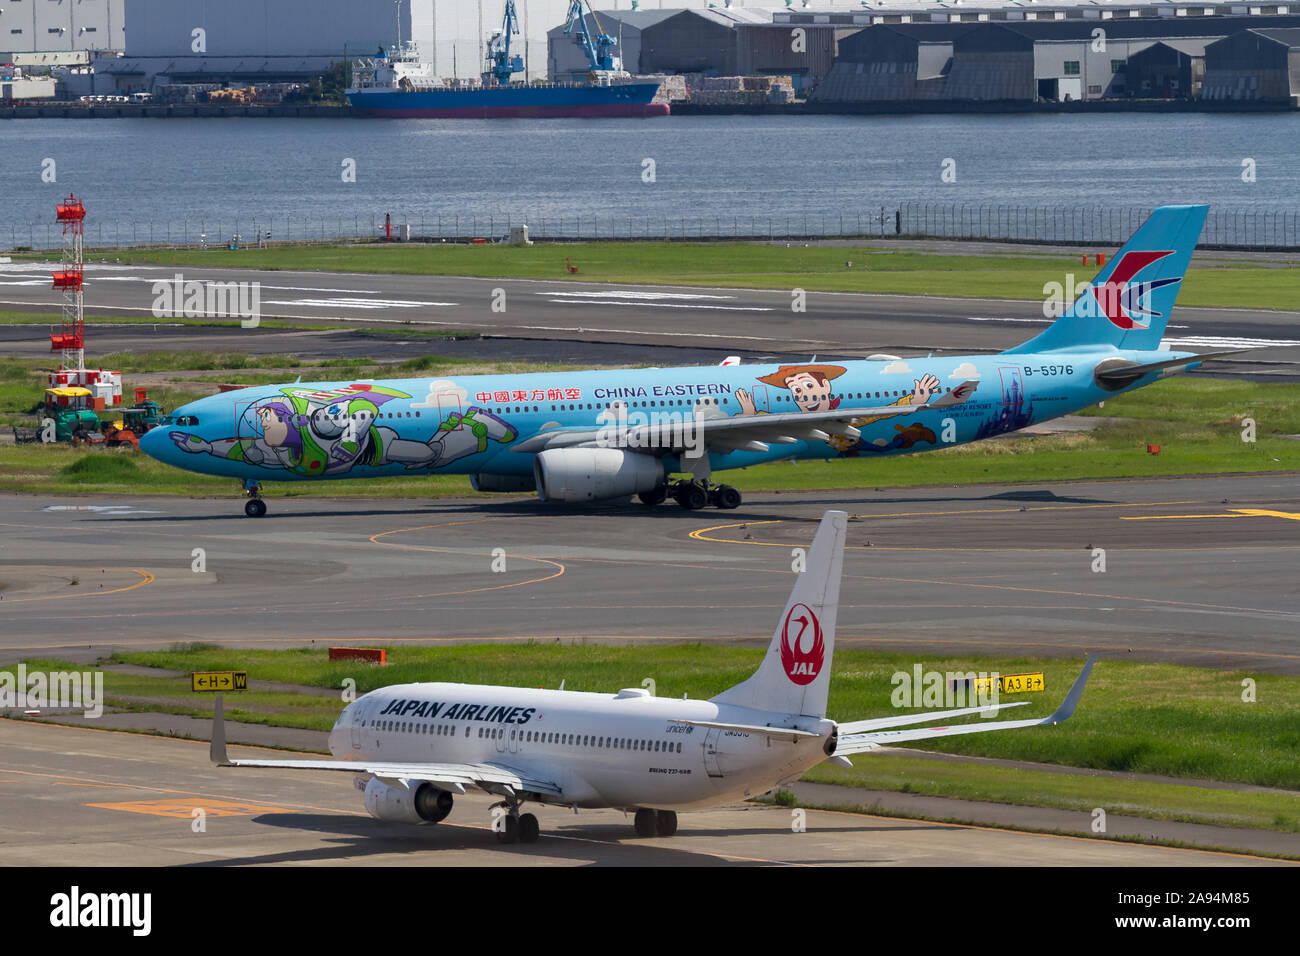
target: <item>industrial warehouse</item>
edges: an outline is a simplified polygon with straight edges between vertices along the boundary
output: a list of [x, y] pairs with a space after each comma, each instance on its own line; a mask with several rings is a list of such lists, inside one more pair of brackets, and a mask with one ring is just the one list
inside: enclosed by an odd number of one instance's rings
[[[919, 2], [910, 0], [778, 6], [737, 2], [654, 8], [636, 0], [620, 0], [587, 16], [629, 75], [659, 80], [662, 101], [680, 109], [833, 112], [963, 109], [1069, 108], [1087, 103], [1229, 109], [1300, 109], [1300, 16], [1286, 4], [1190, 4], [1152, 0], [1041, 3], [1034, 0]], [[470, 81], [484, 72], [486, 44], [501, 20], [503, 0], [226, 0], [94, 0], [52, 5], [0, 0], [0, 43], [8, 37], [9, 51], [0, 53], [0, 98], [7, 101], [136, 94], [175, 103], [175, 90], [208, 93], [218, 88], [304, 84], [338, 64], [355, 62], [397, 42], [413, 43], [433, 77]], [[583, 83], [593, 67], [565, 0], [517, 0], [516, 82]]]

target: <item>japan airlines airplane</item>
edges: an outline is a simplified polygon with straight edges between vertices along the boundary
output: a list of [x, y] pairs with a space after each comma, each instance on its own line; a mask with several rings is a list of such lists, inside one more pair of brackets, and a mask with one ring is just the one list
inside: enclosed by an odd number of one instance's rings
[[830, 510], [823, 519], [763, 661], [753, 676], [708, 700], [659, 698], [638, 687], [611, 694], [433, 682], [393, 685], [368, 693], [345, 707], [328, 739], [332, 760], [228, 759], [221, 698], [217, 697], [210, 754], [218, 766], [352, 772], [369, 813], [379, 820], [436, 824], [451, 813], [455, 796], [470, 787], [500, 796], [498, 838], [504, 842], [534, 842], [540, 833], [535, 815], [519, 811], [526, 801], [577, 808], [621, 808], [635, 812], [634, 827], [639, 836], [671, 836], [677, 829], [677, 811], [711, 807], [762, 794], [827, 759], [849, 766], [848, 756], [888, 745], [938, 737], [1059, 723], [1072, 716], [1094, 662], [1090, 657], [1059, 708], [1050, 717], [906, 729], [896, 728], [1016, 706], [1022, 702], [839, 723], [826, 717], [847, 516]]
[[636, 496], [651, 506], [671, 496], [684, 508], [736, 508], [742, 499], [737, 488], [712, 482], [713, 471], [797, 458], [870, 457], [921, 451], [988, 438], [1067, 414], [1227, 352], [1197, 354], [1161, 348], [1162, 335], [1207, 214], [1206, 205], [1158, 208], [1057, 321], [1030, 340], [1001, 354], [912, 358], [874, 356], [866, 360], [743, 366], [729, 359], [722, 366], [309, 383], [245, 388], [192, 402], [143, 437], [139, 447], [159, 460], [190, 470], [239, 479], [248, 497], [245, 513], [258, 518], [267, 512], [260, 494], [262, 481], [321, 480], [426, 473], [467, 473], [480, 491], [537, 491], [542, 499], [579, 503]]

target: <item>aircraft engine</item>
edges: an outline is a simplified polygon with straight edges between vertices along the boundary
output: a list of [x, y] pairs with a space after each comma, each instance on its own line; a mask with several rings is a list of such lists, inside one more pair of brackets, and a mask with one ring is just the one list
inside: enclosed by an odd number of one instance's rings
[[665, 481], [661, 460], [649, 455], [608, 448], [569, 448], [542, 450], [533, 461], [538, 493], [541, 500], [574, 503], [621, 497], [653, 490]]
[[364, 796], [366, 810], [373, 817], [380, 820], [413, 824], [440, 822], [450, 813], [453, 805], [453, 796], [451, 792], [442, 790], [427, 782], [416, 784], [413, 780], [411, 789], [394, 788], [373, 777], [366, 783]]

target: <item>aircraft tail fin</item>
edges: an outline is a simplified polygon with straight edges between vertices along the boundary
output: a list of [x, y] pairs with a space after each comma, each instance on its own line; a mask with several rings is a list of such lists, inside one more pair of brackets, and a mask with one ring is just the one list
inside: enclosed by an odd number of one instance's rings
[[806, 558], [805, 570], [799, 574], [762, 663], [750, 678], [712, 698], [714, 703], [820, 718], [826, 714], [848, 514], [842, 511], [827, 511], [822, 520]]
[[1008, 350], [1007, 354], [1065, 351], [1111, 345], [1118, 349], [1157, 350], [1208, 213], [1208, 205], [1158, 207], [1059, 319], [1033, 339]]

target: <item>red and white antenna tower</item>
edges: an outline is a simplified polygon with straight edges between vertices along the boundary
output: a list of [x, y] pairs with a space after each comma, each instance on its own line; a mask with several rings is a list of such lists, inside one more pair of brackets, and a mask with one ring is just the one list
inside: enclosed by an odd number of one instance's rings
[[56, 206], [56, 218], [63, 226], [64, 240], [60, 270], [52, 273], [53, 290], [63, 290], [62, 327], [60, 334], [51, 334], [51, 352], [62, 352], [61, 369], [84, 372], [83, 233], [86, 211], [81, 201], [72, 195]]

